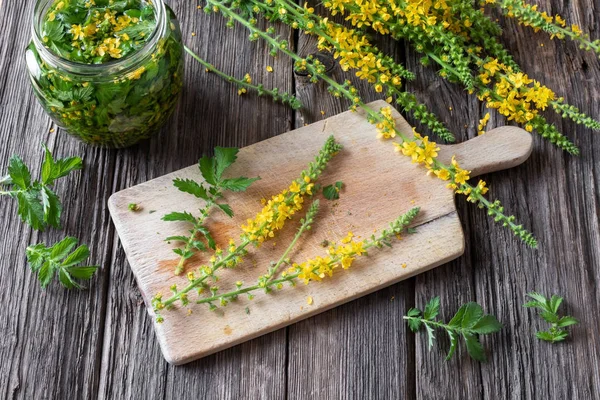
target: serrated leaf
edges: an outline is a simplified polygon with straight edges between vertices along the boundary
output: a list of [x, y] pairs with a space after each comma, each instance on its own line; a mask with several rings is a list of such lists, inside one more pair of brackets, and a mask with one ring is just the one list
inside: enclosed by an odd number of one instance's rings
[[407, 312], [407, 316], [412, 317], [420, 317], [422, 311], [416, 308], [412, 308]]
[[56, 261], [54, 262], [59, 262], [66, 258], [70, 251], [75, 247], [77, 243], [77, 239], [73, 237], [67, 236], [59, 242], [52, 246], [51, 251], [49, 256], [51, 260]]
[[472, 328], [483, 315], [483, 311], [482, 307], [478, 304], [474, 302], [468, 302], [465, 306], [463, 317], [461, 323], [461, 327], [466, 329]]
[[437, 316], [439, 312], [440, 303], [440, 299], [438, 295], [437, 297], [432, 298], [426, 306], [425, 306], [423, 314], [423, 318], [427, 320], [434, 320]]
[[551, 333], [547, 331], [540, 331], [536, 333], [536, 337], [541, 340], [549, 342], [555, 342], [555, 336]]
[[558, 315], [555, 314], [555, 313], [547, 311], [544, 311], [540, 313], [540, 315], [546, 322], [551, 323], [557, 323], [559, 319]]
[[54, 166], [54, 160], [52, 155], [50, 151], [46, 145], [43, 146], [45, 153], [45, 157], [42, 166], [42, 182], [45, 184], [49, 184], [51, 181], [52, 173]]
[[559, 307], [563, 301], [563, 298], [559, 296], [553, 294], [550, 300], [550, 308], [552, 312], [557, 313]]
[[409, 327], [413, 332], [418, 332], [420, 329], [422, 323], [420, 320], [416, 319], [407, 319]]
[[76, 287], [79, 288], [79, 286], [72, 278], [66, 270], [62, 269], [60, 269], [59, 274], [59, 280], [62, 285], [66, 288], [68, 289], [72, 289]]
[[81, 170], [83, 167], [82, 159], [76, 156], [74, 157], [69, 157], [61, 159], [55, 161], [51, 176], [52, 180], [55, 180], [65, 176], [72, 172], [77, 170]]
[[424, 323], [424, 325], [426, 329], [428, 341], [428, 346], [429, 350], [431, 350], [433, 346], [435, 338], [434, 331], [434, 329], [430, 326], [428, 324]]
[[522, 305], [525, 307], [531, 308], [542, 307], [542, 308], [545, 306], [534, 300], [532, 301], [530, 301]]
[[42, 202], [44, 215], [44, 222], [53, 227], [58, 228], [60, 227], [60, 219], [62, 211], [62, 205], [57, 195], [48, 187], [44, 186], [41, 191]]
[[456, 327], [461, 327], [462, 323], [462, 321], [467, 305], [467, 304], [463, 305], [462, 305], [454, 316], [448, 323], [449, 326]]
[[332, 185], [329, 185], [323, 188], [323, 195], [326, 199], [331, 200], [335, 200], [339, 199], [339, 193], [343, 185], [343, 182], [339, 181]]
[[498, 332], [502, 329], [503, 325], [497, 320], [495, 316], [491, 315], [485, 315], [477, 321], [475, 325], [470, 329], [479, 334], [486, 334]]
[[39, 198], [40, 194], [38, 190], [28, 190], [30, 191], [17, 193], [16, 196], [18, 203], [18, 214], [24, 222], [30, 225], [34, 230], [43, 230], [46, 226], [44, 219], [44, 213], [42, 204]]
[[81, 266], [77, 267], [72, 267], [68, 268], [68, 272], [74, 277], [78, 279], [89, 280], [96, 272], [98, 268], [98, 266]]
[[90, 252], [88, 246], [84, 245], [81, 245], [65, 258], [61, 265], [64, 268], [73, 266], [84, 261], [90, 256]]
[[205, 199], [203, 200], [208, 200], [209, 198], [208, 194], [205, 188], [200, 184], [190, 179], [182, 179], [178, 178], [173, 180], [174, 186], [178, 188], [180, 191], [191, 194], [198, 198]]
[[217, 204], [217, 205], [224, 213], [230, 217], [233, 217], [234, 215], [233, 209], [227, 204]]
[[46, 260], [41, 266], [38, 273], [38, 278], [40, 281], [42, 287], [45, 288], [50, 282], [51, 281], [54, 274], [54, 271], [49, 260]]
[[200, 251], [204, 251], [206, 250], [206, 246], [203, 242], [199, 241], [193, 241], [192, 244], [192, 246], [196, 249]]
[[214, 158], [205, 156], [199, 160], [199, 167], [202, 175], [206, 181], [213, 186], [217, 185], [217, 181], [215, 173], [216, 163]]
[[186, 242], [190, 239], [188, 237], [184, 236], [171, 236], [164, 239], [164, 240], [168, 242], [173, 241], [177, 241]]
[[216, 147], [214, 150], [215, 153], [216, 167], [215, 173], [217, 181], [221, 181], [221, 177], [223, 172], [231, 165], [236, 161], [239, 149], [235, 148], [230, 148]]
[[450, 341], [450, 348], [448, 353], [445, 359], [450, 360], [455, 351], [457, 347], [458, 341], [458, 335], [456, 332], [449, 330], [445, 331], [448, 333]]
[[470, 333], [463, 332], [463, 338], [464, 338], [468, 354], [474, 359], [482, 362], [486, 361], [486, 357], [485, 352], [478, 338], [474, 335]]
[[221, 181], [220, 186], [224, 189], [234, 192], [239, 192], [244, 191], [254, 182], [260, 179], [259, 177], [253, 178], [240, 177], [236, 178], [226, 179]]
[[212, 249], [216, 249], [216, 243], [210, 232], [206, 227], [202, 226], [197, 228], [198, 232], [202, 233], [206, 239], [209, 247]]
[[13, 155], [9, 161], [8, 172], [13, 184], [16, 185], [22, 189], [27, 189], [31, 184], [31, 175], [29, 170], [27, 166], [23, 163], [22, 159], [15, 155]]
[[560, 318], [557, 323], [557, 326], [562, 328], [573, 325], [578, 324], [579, 322], [576, 318], [569, 316], [565, 316], [561, 318]]
[[171, 222], [174, 221], [180, 221], [194, 223], [196, 222], [196, 218], [191, 214], [187, 212], [172, 212], [162, 217], [162, 220]]
[[547, 299], [542, 295], [536, 292], [531, 292], [526, 295], [538, 302], [540, 307], [545, 308], [547, 307], [546, 302], [547, 304]]
[[44, 254], [48, 254], [49, 252], [44, 244], [40, 243], [32, 246], [27, 247], [26, 251], [26, 255], [28, 263], [30, 264], [30, 268], [35, 272], [40, 268], [44, 261]]

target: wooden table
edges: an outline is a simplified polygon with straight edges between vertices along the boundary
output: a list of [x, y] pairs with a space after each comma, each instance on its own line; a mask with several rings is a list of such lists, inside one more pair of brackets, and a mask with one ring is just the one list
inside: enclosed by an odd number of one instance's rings
[[[52, 123], [32, 95], [22, 54], [30, 38], [29, 26], [34, 2], [0, 2], [0, 166], [4, 169], [11, 154], [19, 154], [37, 171], [42, 160], [40, 144], [45, 142], [56, 155], [81, 155], [86, 168], [56, 185], [65, 202], [64, 231], [34, 232], [16, 217], [16, 202], [3, 197], [0, 204], [0, 397], [35, 399], [97, 398], [116, 399], [258, 398], [271, 399], [354, 398], [361, 399], [438, 398], [591, 399], [600, 396], [600, 135], [549, 114], [549, 119], [581, 146], [581, 157], [571, 157], [536, 137], [534, 154], [524, 166], [485, 177], [492, 187], [491, 195], [499, 200], [540, 238], [540, 250], [532, 251], [462, 198], [457, 200], [467, 239], [466, 255], [453, 262], [310, 319], [182, 367], [172, 367], [163, 360], [151, 324], [107, 211], [107, 198], [116, 191], [192, 164], [216, 145], [244, 146], [346, 110], [347, 104], [329, 96], [324, 85], [310, 83], [293, 73], [291, 61], [283, 57], [273, 60], [261, 42], [249, 43], [244, 29], [227, 30], [222, 16], [206, 16], [190, 1], [170, 2], [179, 16], [187, 45], [218, 67], [241, 78], [248, 71], [256, 81], [296, 93], [306, 106], [298, 112], [255, 95], [237, 96], [234, 88], [186, 57], [186, 84], [177, 111], [159, 137], [126, 150], [108, 150], [89, 147], [60, 132], [51, 134]], [[600, 117], [600, 66], [597, 58], [569, 43], [552, 41], [499, 17], [506, 32], [503, 39], [525, 70], [595, 117]], [[462, 302], [476, 301], [506, 325], [501, 332], [482, 340], [490, 355], [488, 364], [471, 361], [463, 350], [451, 362], [442, 361], [449, 342], [442, 335], [430, 353], [423, 334], [411, 334], [401, 317], [411, 306], [421, 306], [434, 295], [442, 296], [442, 318], [449, 318]], [[26, 265], [24, 251], [29, 243], [57, 241], [68, 233], [91, 245], [92, 258], [103, 267], [84, 292], [68, 291], [55, 284], [43, 291]], [[461, 141], [476, 135], [476, 126], [485, 111], [474, 97], [436, 77], [434, 69], [420, 67], [417, 54], [396, 43], [386, 42], [381, 45], [419, 74], [417, 80], [407, 86], [446, 122]], [[532, 311], [522, 308], [525, 293], [532, 290], [565, 295], [564, 311], [582, 320], [566, 344], [550, 345], [533, 338], [534, 331], [544, 325]], [[558, 13], [592, 31], [592, 38], [599, 38], [600, 0], [536, 1], [543, 9]], [[315, 51], [314, 40], [279, 28], [302, 56]], [[379, 98], [362, 83], [355, 82], [368, 101]], [[492, 113], [492, 125], [501, 125], [506, 121]], [[338, 68], [332, 74], [339, 79], [350, 77]], [[265, 66], [272, 65], [275, 73], [267, 73]]]

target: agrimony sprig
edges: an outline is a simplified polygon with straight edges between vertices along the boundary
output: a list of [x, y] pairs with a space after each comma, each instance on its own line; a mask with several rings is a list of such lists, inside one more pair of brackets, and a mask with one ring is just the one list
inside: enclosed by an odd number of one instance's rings
[[188, 272], [187, 277], [189, 282], [182, 290], [175, 285], [171, 286], [172, 295], [164, 301], [161, 293], [157, 294], [152, 300], [157, 322], [163, 321], [160, 311], [171, 307], [179, 300], [184, 307], [189, 304], [188, 292], [196, 289], [200, 295], [207, 288], [206, 281], [211, 278], [215, 283], [218, 279], [216, 272], [222, 268], [233, 268], [240, 264], [247, 253], [247, 248], [252, 245], [258, 248], [265, 241], [275, 237], [276, 232], [283, 228], [286, 221], [302, 209], [305, 197], [312, 196], [315, 183], [323, 172], [329, 162], [343, 147], [336, 142], [334, 137], [330, 136], [326, 141], [313, 162], [309, 163], [308, 167], [300, 173], [300, 177], [292, 181], [291, 185], [278, 194], [272, 196], [270, 200], [263, 200], [264, 206], [254, 219], [249, 219], [241, 228], [240, 243], [236, 244], [234, 240], [230, 239], [228, 247], [224, 250], [219, 248], [215, 250], [208, 265], [203, 265], [194, 272]]
[[533, 300], [524, 304], [524, 307], [531, 308], [537, 308], [540, 312], [540, 316], [547, 322], [551, 324], [551, 327], [547, 330], [543, 331], [539, 331], [535, 334], [538, 339], [552, 343], [563, 341], [568, 337], [568, 332], [566, 328], [579, 323], [579, 321], [573, 317], [569, 316], [560, 316], [558, 313], [558, 309], [563, 301], [562, 297], [555, 295], [553, 295], [548, 299], [544, 296], [536, 292], [531, 292], [526, 295]]
[[205, 67], [205, 71], [213, 73], [225, 80], [236, 85], [238, 95], [242, 95], [250, 91], [257, 93], [258, 96], [267, 95], [271, 97], [275, 101], [280, 101], [281, 103], [289, 105], [292, 109], [296, 110], [302, 107], [301, 101], [295, 96], [289, 93], [282, 91], [277, 88], [269, 89], [265, 88], [262, 84], [253, 84], [251, 76], [247, 73], [241, 80], [225, 73], [203, 59], [201, 57], [186, 46], [184, 46], [184, 50], [198, 62]]
[[[177, 276], [184, 271], [185, 261], [192, 257], [196, 251], [205, 251], [209, 248], [215, 250], [216, 244], [205, 223], [212, 208], [217, 207], [230, 217], [233, 217], [233, 209], [228, 205], [217, 201], [223, 197], [223, 192], [227, 190], [237, 192], [245, 191], [251, 184], [260, 178], [239, 177], [235, 178], [223, 178], [223, 174], [236, 160], [239, 149], [233, 148], [216, 147], [214, 151], [215, 157], [204, 157], [199, 160], [199, 169], [205, 181], [200, 183], [190, 179], [174, 179], [173, 184], [181, 191], [192, 195], [206, 202], [200, 210], [198, 218], [187, 212], [172, 212], [163, 216], [162, 220], [184, 222], [193, 224], [188, 236], [180, 235], [167, 237], [164, 241], [175, 241], [184, 243], [184, 248], [176, 248], [172, 251], [180, 257], [174, 271]], [[201, 241], [202, 236], [206, 241]]]
[[[39, 180], [32, 180], [31, 171], [19, 156], [14, 155], [9, 159], [8, 175], [0, 179], [0, 195], [6, 195], [18, 200], [18, 214], [22, 220], [36, 230], [44, 231], [48, 226], [59, 228], [62, 206], [60, 199], [52, 189], [55, 181], [82, 167], [82, 160], [78, 157], [69, 157], [55, 160], [47, 146], [43, 145], [44, 153], [44, 160], [41, 168]], [[8, 187], [2, 191], [2, 186]]]
[[403, 318], [407, 321], [409, 327], [413, 332], [417, 332], [424, 326], [426, 330], [429, 350], [432, 349], [435, 338], [435, 329], [444, 329], [450, 340], [450, 348], [445, 360], [449, 360], [456, 351], [460, 336], [464, 339], [467, 351], [470, 357], [479, 361], [486, 361], [485, 351], [479, 340], [479, 335], [484, 335], [498, 332], [502, 327], [494, 315], [484, 314], [482, 307], [473, 301], [462, 305], [452, 319], [447, 324], [436, 319], [439, 313], [440, 305], [440, 297], [435, 297], [428, 302], [423, 311], [416, 308], [411, 308]]
[[33, 273], [37, 273], [38, 280], [43, 288], [47, 287], [54, 277], [58, 275], [59, 282], [65, 287], [69, 289], [85, 289], [82, 285], [75, 280], [89, 280], [94, 275], [98, 268], [98, 266], [79, 265], [89, 257], [90, 253], [89, 249], [87, 245], [81, 245], [76, 248], [78, 241], [76, 238], [69, 236], [48, 248], [44, 243], [41, 243], [27, 247], [26, 252], [27, 260]]
[[[196, 304], [208, 304], [210, 310], [215, 310], [220, 306], [226, 306], [244, 293], [251, 301], [254, 297], [254, 293], [260, 291], [268, 294], [274, 289], [282, 289], [285, 283], [294, 288], [299, 280], [306, 284], [319, 281], [327, 277], [332, 277], [334, 272], [340, 269], [348, 269], [358, 257], [367, 256], [367, 250], [373, 248], [391, 247], [393, 239], [409, 229], [409, 225], [419, 213], [419, 208], [415, 207], [391, 222], [388, 228], [382, 230], [378, 236], [373, 235], [370, 239], [355, 241], [351, 233], [338, 245], [332, 242], [325, 257], [316, 257], [299, 264], [294, 263], [288, 270], [281, 273], [277, 278], [273, 278], [275, 274], [271, 267], [266, 274], [261, 276], [254, 285], [244, 287], [242, 282], [236, 282], [236, 289], [225, 293], [219, 293], [216, 287], [211, 288], [211, 295], [197, 300]], [[308, 213], [301, 226], [310, 226], [309, 220], [310, 216]], [[281, 259], [286, 260], [286, 255], [295, 245], [290, 244]], [[296, 236], [297, 239], [303, 233], [299, 231]]]

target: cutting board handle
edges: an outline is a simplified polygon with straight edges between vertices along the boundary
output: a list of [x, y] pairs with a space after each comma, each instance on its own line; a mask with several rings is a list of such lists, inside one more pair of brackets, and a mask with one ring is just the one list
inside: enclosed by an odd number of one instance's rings
[[470, 170], [473, 177], [514, 167], [526, 161], [532, 151], [533, 138], [531, 134], [520, 128], [512, 126], [503, 126], [491, 130], [485, 134], [455, 145], [440, 145], [438, 159], [445, 163], [449, 163], [454, 155], [462, 168]]

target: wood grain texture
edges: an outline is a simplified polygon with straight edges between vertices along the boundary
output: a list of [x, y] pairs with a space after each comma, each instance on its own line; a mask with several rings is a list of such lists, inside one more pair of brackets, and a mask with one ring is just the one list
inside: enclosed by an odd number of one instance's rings
[[[239, 300], [221, 314], [201, 309], [198, 316], [187, 316], [187, 310], [196, 311], [194, 307], [165, 312], [165, 323], [154, 325], [165, 359], [174, 364], [183, 364], [306, 318], [461, 256], [464, 244], [459, 224], [455, 217], [453, 195], [444, 182], [426, 174], [423, 168], [394, 152], [391, 144], [377, 138], [376, 128], [366, 120], [364, 113], [349, 111], [327, 119], [241, 149], [236, 163], [226, 171], [228, 176], [258, 176], [262, 178], [243, 193], [225, 194], [225, 200], [237, 213], [232, 219], [219, 212], [213, 212], [207, 223], [218, 245], [225, 248], [229, 239], [239, 237], [241, 225], [261, 210], [260, 199], [275, 195], [288, 186], [314, 158], [328, 136], [333, 135], [344, 148], [329, 164], [319, 182], [325, 184], [339, 180], [346, 184], [341, 199], [335, 202], [322, 202], [316, 230], [302, 239], [291, 255], [293, 261], [299, 263], [325, 253], [321, 243], [325, 240], [339, 242], [349, 230], [362, 237], [367, 237], [416, 205], [422, 209], [414, 224], [420, 232], [397, 244], [393, 249], [371, 256], [364, 267], [321, 284], [286, 292], [284, 308], [278, 301], [259, 298], [251, 303]], [[201, 206], [196, 198], [178, 190], [172, 183], [175, 178], [202, 181], [199, 166], [195, 165], [116, 193], [109, 200], [109, 209], [146, 304], [151, 311], [151, 298], [158, 293], [167, 293], [172, 284], [184, 287], [188, 277], [172, 275], [178, 260], [164, 242], [164, 238], [181, 234], [190, 229], [186, 223], [166, 223], [160, 219], [166, 210], [194, 212]], [[519, 128], [508, 127], [465, 143], [442, 147], [442, 159], [455, 152], [466, 168], [473, 168], [473, 174], [511, 167], [524, 161], [531, 151], [531, 135]], [[275, 249], [269, 243], [252, 252], [246, 265], [233, 271], [222, 270], [219, 274], [223, 293], [237, 280], [250, 284], [266, 271], [266, 265], [279, 257], [282, 245]], [[288, 228], [279, 233], [272, 242], [290, 243], [296, 230]], [[413, 130], [396, 111], [393, 115], [400, 133], [410, 134]], [[206, 257], [199, 253], [199, 259], [188, 263], [187, 270], [191, 272], [207, 262]], [[127, 207], [134, 202], [143, 209], [135, 214]], [[383, 100], [368, 105], [374, 109], [388, 106]], [[306, 307], [306, 299], [310, 294], [315, 300], [314, 306]], [[420, 249], [414, 243], [424, 243], [429, 249]], [[249, 317], [245, 311], [246, 305], [253, 309]], [[361, 173], [356, 173], [356, 165], [362, 166]]]
[[[186, 60], [186, 89], [176, 114], [159, 138], [124, 151], [92, 150], [61, 133], [48, 134], [52, 124], [32, 95], [21, 56], [30, 36], [28, 28], [33, 2], [0, 2], [0, 26], [4, 39], [0, 43], [0, 167], [4, 167], [11, 154], [20, 154], [37, 169], [41, 161], [39, 142], [47, 143], [57, 155], [82, 155], [87, 167], [58, 185], [57, 190], [67, 202], [66, 230], [34, 234], [17, 219], [15, 202], [0, 198], [0, 302], [0, 397], [9, 399], [54, 398], [166, 399], [305, 398], [414, 398], [591, 399], [600, 397], [600, 292], [600, 138], [597, 134], [547, 113], [551, 120], [582, 147], [581, 157], [569, 157], [537, 137], [531, 159], [526, 164], [506, 172], [482, 177], [492, 185], [491, 193], [540, 238], [540, 250], [529, 251], [475, 207], [456, 200], [466, 238], [466, 255], [448, 264], [289, 327], [179, 368], [170, 367], [162, 358], [138, 290], [108, 216], [106, 201], [113, 192], [192, 164], [215, 145], [246, 145], [346, 110], [347, 104], [328, 95], [323, 84], [311, 84], [293, 76], [291, 62], [285, 58], [271, 59], [260, 42], [249, 43], [243, 29], [227, 30], [221, 17], [203, 15], [193, 2], [170, 2], [182, 21], [186, 43], [217, 66], [240, 76], [249, 71], [255, 80], [297, 92], [306, 107], [296, 113], [265, 98], [235, 96], [235, 89]], [[599, 60], [570, 43], [551, 40], [498, 15], [505, 32], [503, 40], [527, 73], [549, 85], [571, 102], [598, 119], [600, 70]], [[452, 362], [442, 362], [447, 343], [442, 341], [429, 353], [421, 335], [410, 334], [400, 316], [415, 304], [420, 306], [433, 295], [441, 295], [445, 319], [464, 301], [476, 300], [503, 322], [507, 328], [486, 340], [490, 361], [486, 364], [472, 363], [462, 351]], [[24, 247], [39, 241], [53, 242], [70, 233], [93, 245], [93, 259], [104, 267], [85, 293], [65, 292], [56, 285], [43, 292], [25, 265]], [[419, 66], [419, 56], [399, 43], [383, 41], [384, 49], [418, 73], [418, 79], [407, 86], [449, 125], [460, 141], [475, 137], [477, 121], [486, 113], [474, 97], [436, 77], [434, 69]], [[524, 292], [534, 289], [566, 295], [566, 311], [581, 319], [569, 342], [554, 347], [538, 341], [531, 336], [543, 323], [522, 305]], [[545, 10], [559, 13], [599, 38], [600, 0], [530, 0]], [[294, 38], [286, 29], [279, 30], [303, 54], [315, 51], [314, 42], [304, 35]], [[356, 84], [367, 101], [380, 98], [363, 84]], [[490, 127], [506, 123], [493, 112]], [[336, 69], [332, 74], [338, 79], [355, 78]], [[269, 64], [277, 67], [272, 75], [263, 69]]]

